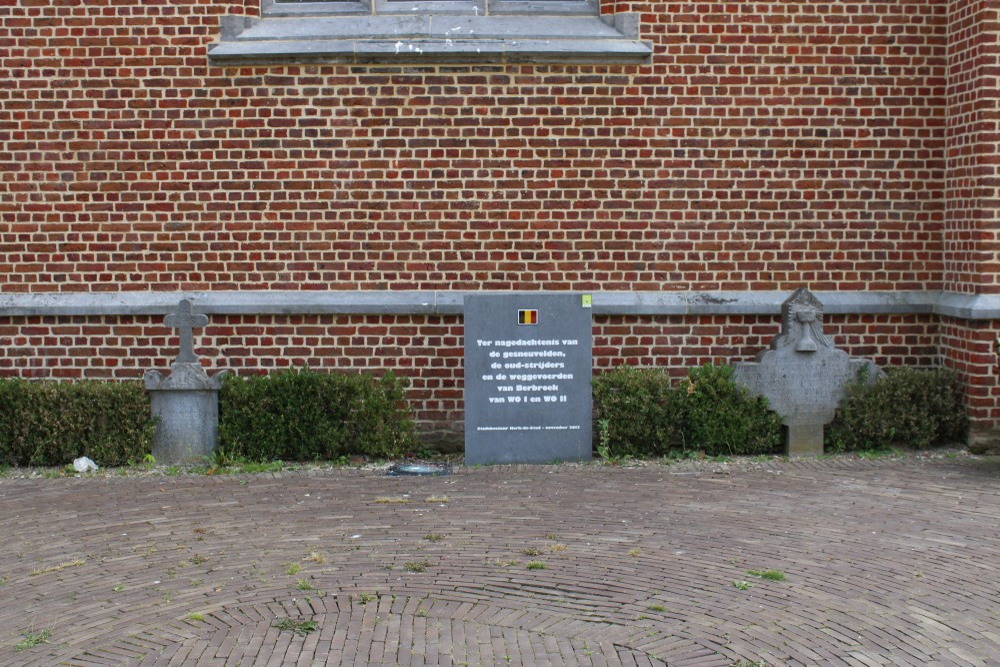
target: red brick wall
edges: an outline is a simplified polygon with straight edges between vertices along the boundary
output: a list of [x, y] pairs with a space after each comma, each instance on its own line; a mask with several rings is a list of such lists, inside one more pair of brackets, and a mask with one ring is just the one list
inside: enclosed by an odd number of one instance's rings
[[958, 371], [965, 380], [967, 403], [974, 430], [983, 430], [1000, 424], [1000, 383], [997, 378], [1000, 367], [1000, 359], [994, 347], [994, 341], [997, 337], [996, 324], [991, 322], [973, 322], [944, 318], [941, 327], [941, 348], [947, 364]]
[[[604, 8], [641, 13], [641, 38], [655, 45], [652, 63], [632, 66], [516, 65], [388, 66], [275, 65], [234, 68], [209, 67], [206, 52], [223, 13], [258, 13], [257, 1], [0, 0], [0, 292], [296, 289], [307, 290], [498, 289], [661, 290], [925, 290], [998, 293], [997, 1], [941, 0], [602, 3]], [[430, 429], [460, 420], [460, 321], [452, 317], [268, 317], [213, 320], [204, 350], [212, 364], [257, 371], [306, 361], [315, 366], [395, 368], [413, 377], [420, 417]], [[0, 374], [39, 377], [138, 377], [151, 363], [166, 364], [166, 333], [150, 318], [0, 318]], [[702, 361], [749, 357], [778, 329], [774, 318], [619, 318], [599, 318], [594, 332], [597, 368], [625, 359], [680, 369]], [[977, 387], [995, 385], [995, 371], [981, 360], [992, 324], [951, 322], [942, 331], [929, 315], [827, 318], [839, 344], [884, 363], [979, 360], [965, 373]], [[976, 416], [997, 420], [988, 391], [975, 390]]]
[[3, 0], [0, 4], [0, 108], [0, 216], [0, 289], [7, 291], [230, 289], [794, 289], [920, 289], [940, 287], [948, 4], [934, 0], [732, 3], [626, 3], [616, 7], [642, 13], [642, 37], [656, 47], [652, 64], [630, 66], [433, 66], [393, 67], [305, 66], [209, 67], [204, 51], [218, 34], [217, 15], [243, 9], [240, 3]]
[[944, 236], [945, 258], [945, 288], [954, 291], [976, 293], [1000, 293], [1000, 166], [1000, 4], [995, 0], [965, 0], [949, 3], [950, 39], [948, 54], [948, 174], [945, 196], [947, 223]]
[[[976, 294], [1000, 294], [1000, 160], [1000, 4], [994, 0], [967, 0], [949, 2], [947, 177], [945, 193], [946, 221], [944, 232], [944, 287], [952, 291]], [[993, 345], [998, 336], [997, 322], [967, 321], [943, 318], [941, 329], [941, 350], [947, 364], [957, 369], [965, 379], [970, 413], [975, 431], [1000, 424], [1000, 392], [998, 358]]]

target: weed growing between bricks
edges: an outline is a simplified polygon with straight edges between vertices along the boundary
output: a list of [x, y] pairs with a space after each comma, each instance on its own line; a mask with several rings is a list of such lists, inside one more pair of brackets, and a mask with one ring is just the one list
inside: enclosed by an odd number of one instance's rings
[[19, 653], [42, 644], [48, 643], [51, 638], [52, 634], [50, 630], [47, 629], [39, 631], [28, 630], [21, 633], [22, 638], [15, 646], [15, 651]]
[[310, 620], [283, 618], [274, 623], [273, 627], [283, 631], [290, 631], [301, 636], [305, 636], [317, 630], [319, 627], [316, 621]]

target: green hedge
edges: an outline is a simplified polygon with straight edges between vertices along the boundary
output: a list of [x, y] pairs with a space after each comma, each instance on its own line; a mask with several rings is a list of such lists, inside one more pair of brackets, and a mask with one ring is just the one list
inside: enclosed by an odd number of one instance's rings
[[117, 383], [91, 381], [67, 383], [13, 379], [0, 379], [0, 464], [11, 465], [62, 466], [81, 456], [86, 456], [103, 466], [115, 466], [140, 461], [151, 452], [155, 425], [151, 418], [149, 401], [142, 384], [137, 382]]
[[290, 461], [333, 460], [346, 455], [361, 454], [379, 458], [396, 458], [414, 447], [413, 425], [404, 402], [405, 382], [388, 372], [380, 380], [369, 374], [352, 375], [322, 373], [304, 369], [286, 371], [271, 375], [247, 377], [227, 376], [220, 395], [219, 445], [228, 456], [240, 456], [252, 460], [283, 460]]
[[[219, 442], [226, 454], [254, 460], [332, 460], [355, 453], [381, 458], [395, 458], [414, 448], [413, 425], [404, 401], [405, 382], [388, 373], [379, 380], [371, 375], [325, 374], [304, 369], [265, 376], [227, 377], [220, 396]], [[686, 379], [674, 385], [662, 371], [623, 366], [594, 378], [595, 436], [610, 456], [656, 457], [672, 453], [701, 451], [709, 455], [744, 455], [780, 452], [782, 437], [779, 417], [768, 409], [767, 402], [734, 383], [729, 366], [707, 366], [691, 369]], [[104, 467], [141, 461], [151, 451], [154, 428], [148, 398], [141, 383], [78, 382], [64, 383], [0, 379], [0, 465], [63, 466], [80, 456], [87, 456]], [[967, 427], [961, 383], [951, 370], [892, 369], [875, 383], [860, 378], [849, 386], [833, 424], [827, 430], [827, 447], [832, 450], [852, 450], [899, 446], [925, 447], [960, 440]]]
[[595, 378], [593, 384], [596, 423], [595, 432], [599, 446], [607, 447], [607, 456], [653, 457], [678, 452], [703, 452], [707, 455], [747, 455], [779, 452], [782, 442], [780, 418], [770, 410], [765, 398], [751, 396], [746, 388], [732, 381], [732, 367], [707, 365], [689, 370], [687, 378], [674, 386], [663, 371], [622, 366]]
[[732, 366], [717, 366], [707, 365], [689, 370], [687, 382], [680, 385], [682, 424], [680, 431], [684, 439], [684, 449], [688, 451], [703, 451], [708, 455], [750, 455], [780, 453], [783, 442], [781, 417], [771, 410], [767, 398], [751, 395], [748, 389], [732, 380], [733, 370]]
[[924, 448], [961, 440], [967, 428], [967, 415], [964, 407], [962, 386], [957, 374], [948, 369], [889, 368], [885, 376], [873, 382], [863, 375], [848, 386], [846, 394], [839, 407], [834, 422], [826, 429], [826, 445], [828, 450], [843, 451], [886, 448], [898, 446]]
[[599, 443], [608, 447], [608, 454], [614, 456], [646, 457], [662, 455], [677, 447], [681, 420], [679, 394], [671, 386], [670, 379], [660, 370], [622, 366], [593, 378], [593, 386], [595, 422], [594, 434]]

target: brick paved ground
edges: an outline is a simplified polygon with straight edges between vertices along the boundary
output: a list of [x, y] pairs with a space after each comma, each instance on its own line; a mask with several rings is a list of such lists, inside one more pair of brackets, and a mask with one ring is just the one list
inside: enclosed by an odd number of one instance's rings
[[[387, 478], [375, 470], [325, 470], [262, 476], [104, 477], [85, 479], [0, 479], [0, 664], [286, 665], [388, 664], [415, 665], [728, 665], [744, 661], [770, 664], [925, 665], [1000, 665], [1000, 459], [956, 457], [656, 466], [632, 469], [597, 466], [462, 468], [445, 478]], [[23, 631], [50, 631], [49, 643], [17, 651]], [[283, 620], [315, 622], [316, 630], [301, 634], [275, 626]], [[747, 572], [774, 568], [786, 574], [786, 581], [768, 581]]]

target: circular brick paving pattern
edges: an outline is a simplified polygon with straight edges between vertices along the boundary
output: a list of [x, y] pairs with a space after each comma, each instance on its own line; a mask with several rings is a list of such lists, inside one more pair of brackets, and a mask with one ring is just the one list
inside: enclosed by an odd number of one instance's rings
[[[77, 665], [138, 664], [632, 665], [831, 664], [868, 665], [998, 665], [1000, 646], [1000, 460], [960, 456], [867, 461], [854, 459], [619, 468], [600, 466], [459, 468], [453, 476], [389, 478], [374, 470], [295, 471], [277, 476], [102, 477], [81, 479], [0, 479], [0, 664]], [[25, 648], [24, 633], [49, 631], [48, 643]], [[774, 582], [751, 573], [778, 569], [786, 579]]]

